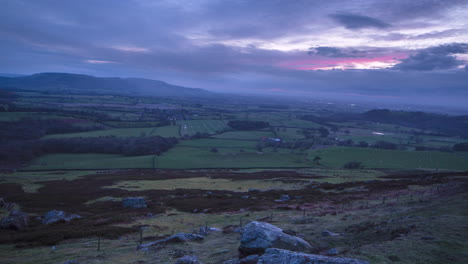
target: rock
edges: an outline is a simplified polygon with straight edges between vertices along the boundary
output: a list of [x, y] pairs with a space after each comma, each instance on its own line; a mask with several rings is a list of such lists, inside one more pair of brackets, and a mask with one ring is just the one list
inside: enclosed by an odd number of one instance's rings
[[122, 205], [123, 207], [134, 208], [147, 208], [146, 200], [144, 198], [138, 197], [129, 197], [124, 199], [123, 198]]
[[239, 262], [236, 263], [241, 264], [257, 264], [259, 257], [259, 255], [251, 255], [249, 256], [248, 256], [237, 261]]
[[245, 256], [264, 253], [267, 248], [278, 248], [299, 251], [308, 252], [312, 250], [312, 246], [303, 239], [284, 233], [282, 229], [267, 223], [254, 221], [246, 225], [242, 234], [239, 249], [240, 255]]
[[260, 264], [309, 264], [313, 263], [328, 264], [369, 264], [369, 262], [361, 260], [347, 258], [331, 257], [303, 253], [301, 252], [295, 252], [287, 250], [281, 249], [271, 248], [266, 250], [265, 254], [260, 257], [257, 263]]
[[259, 189], [251, 188], [247, 191], [250, 192], [259, 192], [262, 190]]
[[201, 226], [199, 229], [198, 235], [199, 234], [203, 236], [205, 236], [213, 232], [221, 232], [221, 230], [217, 228], [211, 227]]
[[332, 236], [339, 236], [339, 235], [338, 233], [334, 233], [330, 231], [326, 230], [323, 230], [325, 231], [321, 231], [323, 232], [321, 233], [323, 237]]
[[54, 210], [46, 213], [42, 222], [44, 224], [49, 224], [61, 221], [69, 222], [70, 221], [77, 218], [81, 218], [81, 216], [73, 214], [70, 214], [63, 211]]
[[156, 241], [150, 243], [142, 244], [137, 247], [137, 250], [147, 250], [152, 247], [159, 245], [170, 243], [177, 243], [191, 241], [199, 241], [204, 239], [204, 236], [199, 235], [195, 234], [185, 233], [180, 233], [173, 235], [165, 239]]
[[12, 210], [8, 216], [0, 220], [0, 228], [3, 229], [7, 229], [24, 230], [28, 225], [28, 215], [19, 210]]
[[183, 257], [177, 260], [175, 264], [203, 264], [203, 262], [201, 262], [197, 256], [191, 255], [186, 255], [188, 256], [183, 256]]
[[339, 252], [338, 251], [336, 248], [332, 248], [328, 250], [327, 249], [326, 255], [328, 255], [333, 256], [338, 255]]
[[281, 195], [279, 201], [289, 201], [291, 199], [289, 195]]
[[68, 260], [63, 263], [64, 264], [79, 264], [79, 262], [74, 260]]
[[243, 229], [243, 228], [237, 225], [230, 225], [223, 227], [222, 233], [223, 232], [225, 234], [236, 233], [240, 233]]

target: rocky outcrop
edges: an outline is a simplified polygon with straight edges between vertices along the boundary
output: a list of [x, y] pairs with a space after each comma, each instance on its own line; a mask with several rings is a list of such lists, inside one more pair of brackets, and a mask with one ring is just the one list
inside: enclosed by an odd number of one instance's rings
[[9, 215], [0, 220], [0, 227], [1, 229], [5, 229], [24, 230], [28, 225], [28, 218], [27, 214], [26, 214], [21, 211], [17, 210], [12, 210]]
[[148, 250], [149, 248], [164, 244], [171, 243], [177, 243], [191, 241], [200, 241], [204, 239], [204, 236], [199, 235], [195, 234], [185, 233], [180, 233], [173, 235], [165, 239], [156, 241], [150, 243], [138, 245], [137, 250]]
[[270, 248], [265, 251], [265, 254], [260, 257], [257, 264], [309, 264], [313, 263], [328, 264], [369, 264], [369, 262], [361, 260], [347, 258], [331, 257], [323, 256], [319, 255], [307, 254], [300, 252], [295, 252], [287, 250], [282, 249]]
[[183, 256], [183, 257], [177, 260], [175, 264], [203, 264], [197, 256], [191, 255], [186, 255], [188, 256]]
[[81, 216], [74, 214], [67, 213], [63, 211], [54, 210], [46, 213], [42, 222], [44, 224], [49, 224], [57, 222], [62, 222], [60, 221], [68, 222], [72, 220], [77, 218], [81, 218]]
[[144, 198], [138, 197], [129, 197], [123, 199], [122, 204], [123, 207], [134, 208], [147, 208], [146, 200]]
[[241, 239], [239, 249], [240, 256], [244, 257], [249, 255], [260, 254], [264, 253], [267, 248], [277, 248], [295, 251], [309, 252], [312, 250], [312, 246], [307, 242], [301, 238], [284, 233], [282, 229], [264, 222], [253, 221], [245, 226]]

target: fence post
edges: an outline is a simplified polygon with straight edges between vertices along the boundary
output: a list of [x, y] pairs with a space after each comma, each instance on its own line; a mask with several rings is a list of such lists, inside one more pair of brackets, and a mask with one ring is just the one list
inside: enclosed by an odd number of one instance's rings
[[101, 238], [99, 234], [98, 237], [98, 246], [97, 251], [100, 251], [101, 243]]
[[143, 228], [140, 228], [140, 243], [139, 241], [140, 245], [141, 245], [143, 241]]

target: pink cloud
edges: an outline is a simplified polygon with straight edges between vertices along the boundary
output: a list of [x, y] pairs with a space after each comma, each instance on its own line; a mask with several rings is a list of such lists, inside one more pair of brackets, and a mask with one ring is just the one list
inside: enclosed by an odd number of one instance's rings
[[285, 61], [277, 64], [278, 66], [290, 69], [303, 70], [317, 70], [321, 69], [325, 70], [337, 68], [346, 69], [361, 69], [384, 68], [391, 66], [396, 63], [401, 59], [405, 58], [409, 55], [401, 53], [396, 53], [390, 55], [371, 57], [359, 57], [333, 58], [316, 56], [312, 56], [307, 59]]

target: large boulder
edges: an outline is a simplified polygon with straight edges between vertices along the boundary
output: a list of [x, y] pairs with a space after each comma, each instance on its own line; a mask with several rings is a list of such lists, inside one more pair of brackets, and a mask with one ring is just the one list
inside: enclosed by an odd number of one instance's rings
[[136, 250], [147, 250], [151, 248], [151, 247], [155, 247], [159, 245], [161, 245], [169, 243], [177, 243], [191, 241], [199, 241], [204, 239], [204, 236], [199, 235], [195, 234], [185, 233], [180, 233], [173, 235], [165, 239], [160, 240], [149, 243], [139, 245]]
[[123, 199], [122, 204], [123, 207], [134, 208], [147, 208], [146, 200], [144, 198], [138, 197], [129, 197]]
[[369, 264], [369, 262], [361, 260], [347, 258], [331, 257], [323, 256], [319, 255], [307, 254], [300, 252], [295, 252], [287, 250], [282, 249], [270, 248], [265, 251], [265, 254], [260, 257], [257, 264], [320, 264]]
[[46, 213], [43, 219], [42, 223], [45, 224], [49, 224], [57, 222], [68, 222], [72, 220], [77, 218], [81, 218], [81, 216], [74, 214], [67, 213], [63, 211], [54, 210]]
[[283, 230], [268, 223], [253, 221], [246, 225], [242, 234], [239, 249], [240, 257], [245, 256], [264, 253], [267, 248], [275, 248], [286, 249], [294, 251], [310, 252], [312, 250], [312, 246], [307, 242], [301, 238], [284, 233]]
[[7, 229], [24, 230], [28, 225], [28, 215], [18, 210], [12, 210], [9, 215], [0, 220], [0, 228], [3, 229]]
[[175, 264], [203, 264], [197, 256], [191, 255], [186, 255], [188, 256], [183, 256], [183, 257], [177, 260]]

